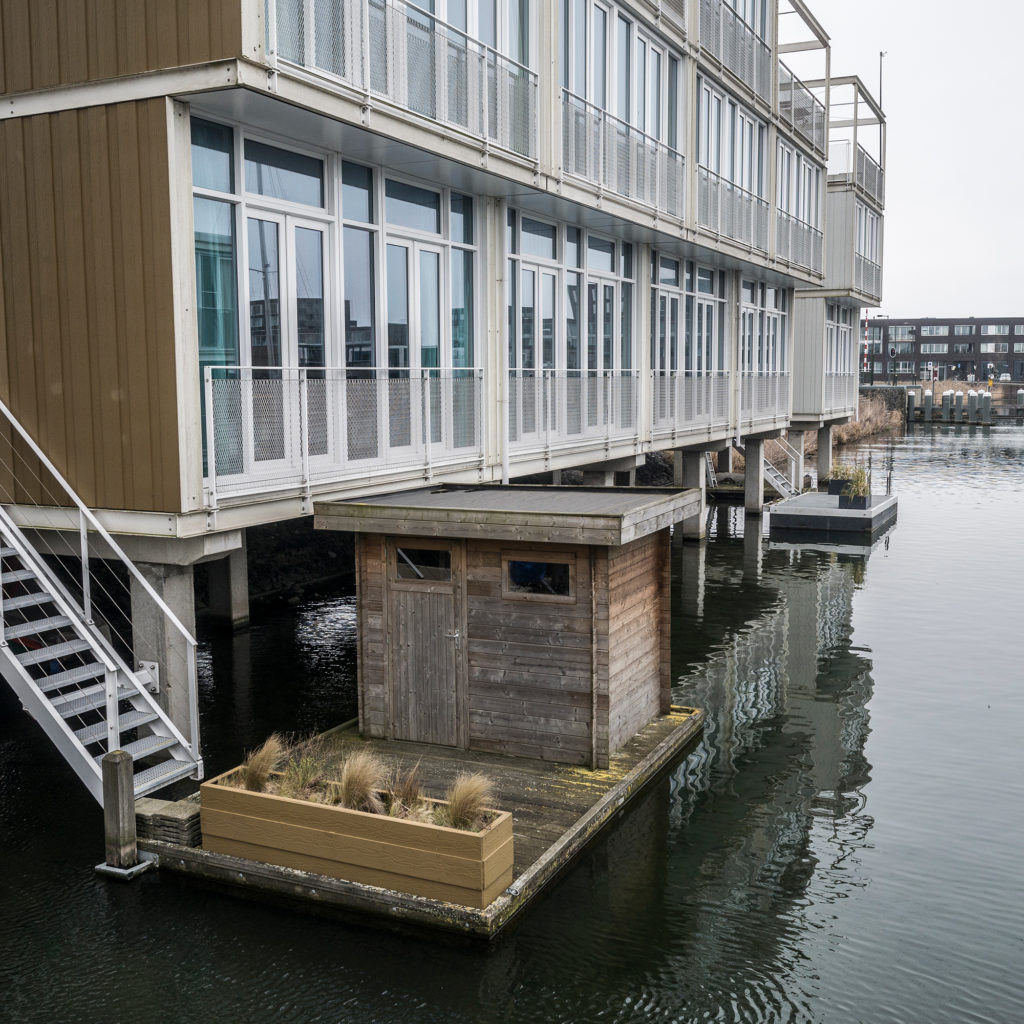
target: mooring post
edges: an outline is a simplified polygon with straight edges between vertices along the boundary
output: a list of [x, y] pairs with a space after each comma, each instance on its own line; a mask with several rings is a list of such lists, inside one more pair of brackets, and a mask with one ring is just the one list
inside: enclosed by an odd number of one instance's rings
[[923, 402], [924, 412], [923, 417], [926, 423], [931, 423], [933, 419], [933, 394], [931, 390], [925, 390], [923, 398]]
[[942, 396], [942, 402], [941, 417], [944, 422], [952, 422], [952, 412], [953, 394], [949, 391], [945, 391]]
[[992, 421], [992, 393], [986, 390], [981, 397], [981, 419], [984, 424], [990, 424]]
[[968, 390], [968, 422], [973, 423], [977, 421], [978, 407], [978, 397], [977, 392], [973, 389]]
[[916, 412], [916, 393], [908, 389], [907, 396], [907, 422], [911, 424], [915, 422]]
[[125, 751], [117, 750], [105, 755], [102, 759], [102, 780], [106, 858], [105, 863], [110, 867], [121, 869], [133, 868], [137, 863], [137, 843], [132, 765], [133, 757]]
[[959, 423], [962, 422], [964, 413], [964, 394], [960, 391], [956, 391], [954, 400], [955, 404], [955, 422]]

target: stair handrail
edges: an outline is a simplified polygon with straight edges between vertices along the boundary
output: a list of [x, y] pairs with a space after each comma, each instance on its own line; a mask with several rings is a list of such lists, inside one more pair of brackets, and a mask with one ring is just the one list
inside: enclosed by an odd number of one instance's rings
[[184, 639], [188, 650], [186, 661], [190, 706], [190, 734], [188, 748], [197, 763], [201, 762], [197, 736], [198, 718], [198, 699], [196, 683], [196, 640], [121, 548], [67, 481], [5, 403], [0, 399], [0, 411], [34, 454], [52, 475], [78, 510], [80, 515], [106, 543], [114, 554], [125, 566], [132, 577], [150, 597], [168, 620]]
[[[39, 556], [22, 531], [7, 511], [0, 506], [0, 520], [8, 537], [18, 554], [19, 559], [40, 577], [45, 579], [55, 604], [68, 618], [74, 618], [74, 613], [82, 611], [63, 583]], [[163, 719], [163, 727], [167, 728], [180, 745], [191, 752], [191, 745], [172, 720], [162, 710], [157, 702], [110, 642], [101, 631], [93, 626], [88, 626], [85, 630], [92, 642], [92, 650], [100, 659], [107, 673], [121, 673], [131, 681], [137, 692], [137, 697]], [[104, 683], [110, 688], [109, 674]]]

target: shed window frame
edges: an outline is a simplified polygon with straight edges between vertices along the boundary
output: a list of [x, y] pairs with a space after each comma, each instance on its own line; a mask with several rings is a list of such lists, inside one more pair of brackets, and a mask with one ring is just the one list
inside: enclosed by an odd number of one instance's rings
[[[536, 601], [546, 603], [577, 604], [577, 556], [572, 553], [512, 550], [506, 550], [501, 553], [502, 571], [502, 598], [508, 600], [525, 601]], [[565, 595], [528, 592], [512, 589], [510, 567], [510, 562], [531, 562], [567, 565], [569, 574], [569, 593]]]
[[[417, 537], [413, 538], [394, 537], [389, 539], [387, 554], [387, 578], [389, 588], [393, 590], [415, 590], [424, 592], [447, 593], [456, 593], [459, 586], [460, 570], [455, 541], [444, 541]], [[435, 550], [447, 552], [449, 556], [449, 579], [422, 579], [399, 576], [399, 549], [412, 551], [417, 550]]]

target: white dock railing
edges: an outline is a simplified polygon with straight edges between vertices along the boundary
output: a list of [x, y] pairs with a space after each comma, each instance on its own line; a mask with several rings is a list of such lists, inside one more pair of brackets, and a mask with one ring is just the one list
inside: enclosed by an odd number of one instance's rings
[[692, 433], [705, 433], [729, 429], [729, 374], [702, 375], [691, 372], [653, 372], [652, 377], [652, 430], [655, 441], [669, 440]]
[[207, 504], [213, 508], [226, 497], [278, 490], [296, 490], [308, 495], [314, 487], [376, 472], [420, 467], [428, 479], [435, 467], [480, 465], [483, 458], [482, 371], [468, 368], [406, 369], [252, 368], [208, 366], [204, 373], [206, 452], [215, 452], [212, 462], [207, 458]]
[[585, 178], [621, 195], [639, 201], [663, 213], [679, 218], [684, 217], [685, 195], [685, 166], [683, 156], [656, 139], [570, 92], [563, 89], [562, 115], [563, 169], [565, 173]]
[[374, 93], [434, 121], [454, 126], [532, 160], [537, 155], [537, 76], [526, 67], [441, 20], [419, 6], [399, 0], [265, 0], [266, 43], [271, 62], [283, 61], [315, 72], [324, 80], [339, 79], [367, 93]]

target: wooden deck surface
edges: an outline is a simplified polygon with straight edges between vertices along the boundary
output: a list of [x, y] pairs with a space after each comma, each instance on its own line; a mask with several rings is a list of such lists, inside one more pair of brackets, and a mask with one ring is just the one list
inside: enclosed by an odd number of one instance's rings
[[389, 762], [405, 770], [418, 764], [425, 795], [440, 799], [458, 773], [479, 771], [493, 779], [497, 809], [512, 811], [515, 850], [514, 875], [517, 879], [597, 803], [680, 726], [680, 715], [659, 716], [627, 742], [611, 760], [608, 770], [598, 770], [517, 757], [407, 742], [361, 739], [355, 726], [331, 732], [324, 737], [325, 751], [329, 756], [368, 746]]

